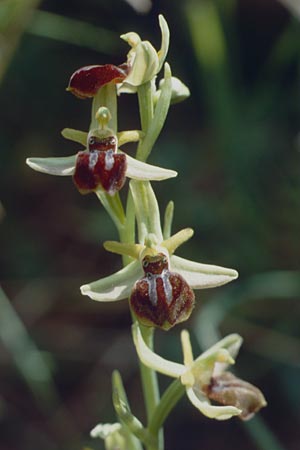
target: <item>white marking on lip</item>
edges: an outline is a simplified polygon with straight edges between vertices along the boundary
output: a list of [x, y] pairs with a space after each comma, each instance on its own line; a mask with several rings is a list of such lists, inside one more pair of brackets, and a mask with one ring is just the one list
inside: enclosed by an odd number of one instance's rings
[[149, 275], [147, 276], [148, 292], [149, 298], [152, 305], [156, 307], [158, 299], [157, 294], [157, 289], [156, 282], [157, 276], [153, 275], [149, 276]]
[[164, 292], [166, 297], [166, 301], [168, 305], [170, 305], [172, 301], [173, 297], [173, 290], [172, 286], [170, 282], [169, 275], [170, 277], [170, 272], [166, 270], [165, 269], [162, 273], [161, 277], [163, 281]]
[[90, 152], [89, 157], [89, 169], [92, 170], [93, 170], [98, 160], [98, 152]]
[[107, 150], [105, 154], [105, 170], [110, 171], [113, 167], [114, 165], [113, 150]]

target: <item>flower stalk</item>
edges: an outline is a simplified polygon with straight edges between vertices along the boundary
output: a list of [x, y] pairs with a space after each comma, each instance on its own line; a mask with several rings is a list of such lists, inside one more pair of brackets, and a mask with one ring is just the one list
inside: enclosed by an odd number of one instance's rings
[[[92, 437], [103, 439], [106, 450], [142, 450], [142, 445], [148, 450], [164, 450], [163, 425], [170, 412], [184, 394], [200, 412], [210, 418], [224, 420], [236, 416], [246, 420], [267, 404], [259, 389], [227, 372], [228, 365], [233, 364], [242, 341], [240, 336], [233, 334], [226, 337], [198, 357], [194, 358], [188, 332], [184, 330], [181, 334], [183, 364], [164, 359], [154, 352], [154, 333], [157, 328], [165, 331], [188, 319], [192, 312], [195, 304], [194, 290], [217, 287], [234, 280], [239, 274], [233, 269], [191, 261], [174, 255], [178, 248], [194, 235], [192, 228], [186, 228], [172, 235], [174, 204], [171, 200], [165, 209], [163, 228], [161, 224], [159, 205], [151, 182], [166, 180], [177, 176], [177, 172], [146, 163], [164, 125], [170, 106], [189, 97], [189, 90], [181, 81], [172, 75], [170, 65], [165, 61], [169, 45], [169, 29], [164, 17], [158, 16], [162, 36], [161, 46], [158, 52], [149, 41], [143, 41], [134, 31], [121, 36], [131, 47], [126, 63], [116, 66], [110, 64], [89, 66], [77, 70], [70, 79], [68, 90], [81, 99], [92, 98], [91, 120], [88, 132], [67, 128], [62, 131], [63, 137], [85, 147], [75, 155], [56, 158], [28, 158], [26, 162], [32, 169], [52, 175], [72, 176], [74, 184], [81, 194], [94, 193], [111, 218], [118, 232], [119, 241], [108, 241], [104, 243], [105, 249], [121, 256], [123, 265], [122, 269], [107, 277], [81, 286], [81, 293], [97, 301], [104, 302], [128, 299], [133, 322], [132, 331], [133, 341], [138, 355], [147, 421], [146, 426], [132, 413], [119, 372], [115, 370], [112, 377], [112, 398], [118, 422], [111, 424], [98, 424], [91, 432]], [[118, 131], [117, 112], [118, 94], [138, 94], [140, 129]], [[174, 379], [160, 398], [158, 372]], [[130, 142], [137, 143], [135, 159], [119, 148]], [[126, 177], [131, 179], [125, 198], [118, 192], [126, 187]], [[163, 67], [163, 77], [157, 85], [156, 78]], [[211, 400], [215, 401], [221, 405], [212, 404]]]

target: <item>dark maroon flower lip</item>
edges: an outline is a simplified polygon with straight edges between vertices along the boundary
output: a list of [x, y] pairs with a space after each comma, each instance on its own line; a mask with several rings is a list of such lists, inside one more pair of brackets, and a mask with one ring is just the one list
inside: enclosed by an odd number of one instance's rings
[[110, 64], [85, 66], [75, 71], [71, 76], [67, 90], [71, 92], [76, 96], [82, 99], [94, 97], [101, 87], [111, 82], [115, 84], [120, 83], [128, 76], [131, 67], [126, 63], [117, 66]]

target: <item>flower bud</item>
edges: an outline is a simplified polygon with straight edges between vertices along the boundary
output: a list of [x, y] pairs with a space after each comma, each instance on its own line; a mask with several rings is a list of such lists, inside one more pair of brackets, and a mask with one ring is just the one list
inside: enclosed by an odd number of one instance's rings
[[202, 386], [202, 389], [208, 397], [210, 399], [227, 406], [234, 406], [242, 411], [239, 417], [243, 420], [248, 420], [263, 407], [267, 405], [266, 401], [262, 393], [258, 388], [247, 382], [238, 378], [229, 372], [224, 372], [216, 377], [212, 377], [210, 384], [206, 386]]
[[121, 36], [121, 38], [129, 44], [132, 48], [128, 54], [128, 63], [131, 68], [130, 74], [126, 77], [126, 84], [133, 86], [139, 86], [148, 81], [152, 80], [156, 75], [158, 71], [159, 67], [159, 60], [158, 53], [149, 41], [142, 41], [136, 33], [131, 32]]
[[[177, 78], [172, 76], [171, 79], [172, 90], [171, 93], [171, 104], [175, 104], [183, 101], [190, 96], [190, 92], [188, 88], [181, 80]], [[164, 78], [160, 81], [159, 85], [159, 89], [156, 91], [154, 100], [156, 104], [159, 98], [161, 94], [161, 90], [165, 82]]]
[[188, 319], [194, 306], [194, 293], [182, 276], [169, 270], [169, 264], [167, 256], [162, 253], [154, 255], [146, 255], [142, 260], [142, 264], [145, 276], [136, 282], [131, 293], [130, 302], [132, 309], [141, 323], [147, 326], [152, 326], [167, 330], [177, 324]]

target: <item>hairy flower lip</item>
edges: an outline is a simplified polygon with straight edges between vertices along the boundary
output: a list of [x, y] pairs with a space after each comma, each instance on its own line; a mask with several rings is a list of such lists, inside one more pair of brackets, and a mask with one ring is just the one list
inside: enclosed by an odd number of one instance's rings
[[109, 83], [119, 84], [127, 77], [130, 72], [130, 66], [126, 63], [116, 66], [112, 64], [84, 66], [75, 71], [70, 78], [69, 84], [66, 90], [72, 93], [80, 99], [90, 98], [95, 96], [101, 87]]

